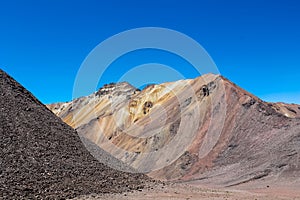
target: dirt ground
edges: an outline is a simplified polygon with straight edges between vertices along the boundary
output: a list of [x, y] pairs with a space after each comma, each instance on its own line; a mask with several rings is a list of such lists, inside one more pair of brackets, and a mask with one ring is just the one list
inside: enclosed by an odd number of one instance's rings
[[[286, 192], [273, 189], [267, 190], [248, 191], [229, 189], [228, 190], [222, 189], [211, 189], [203, 187], [198, 186], [194, 186], [183, 184], [174, 184], [170, 185], [161, 185], [149, 190], [144, 190], [127, 193], [119, 194], [96, 195], [82, 196], [75, 199], [106, 200], [168, 200], [226, 200], [241, 200], [239, 199], [248, 200], [285, 200], [289, 199], [296, 200], [300, 200], [300, 196], [299, 192], [295, 192], [291, 193], [287, 191]], [[282, 194], [278, 194], [279, 191]]]

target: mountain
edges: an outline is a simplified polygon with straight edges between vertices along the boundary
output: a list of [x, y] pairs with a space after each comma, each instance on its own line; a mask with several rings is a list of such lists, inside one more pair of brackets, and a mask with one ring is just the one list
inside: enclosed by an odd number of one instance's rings
[[0, 189], [1, 199], [62, 199], [95, 193], [114, 193], [143, 188], [150, 179], [144, 175], [140, 174], [132, 174], [118, 171], [98, 162], [90, 153], [87, 148], [97, 155], [101, 159], [105, 159], [117, 165], [121, 165], [119, 161], [113, 159], [106, 153], [98, 147], [84, 138], [80, 138], [76, 131], [67, 125], [23, 87], [0, 69], [0, 153], [1, 157], [0, 162]]
[[280, 185], [299, 187], [300, 167], [300, 106], [295, 104], [273, 103], [267, 103], [239, 87], [221, 75], [207, 74], [195, 79], [182, 80], [156, 85], [150, 85], [141, 91], [126, 83], [108, 84], [89, 96], [79, 98], [67, 103], [59, 103], [47, 105], [54, 113], [74, 128], [82, 135], [115, 157], [137, 170], [157, 179], [180, 182], [211, 185], [219, 187], [244, 187], [261, 186], [266, 184], [280, 187]]

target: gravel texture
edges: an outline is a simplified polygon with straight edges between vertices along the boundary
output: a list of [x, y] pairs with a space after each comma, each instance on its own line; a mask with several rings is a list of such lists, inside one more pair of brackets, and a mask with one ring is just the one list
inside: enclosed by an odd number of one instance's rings
[[91, 195], [82, 196], [75, 198], [78, 200], [300, 200], [300, 194], [297, 190], [293, 189], [284, 188], [264, 188], [263, 190], [255, 191], [245, 191], [233, 189], [226, 188], [220, 189], [206, 187], [186, 184], [169, 184], [163, 185], [159, 184], [150, 189], [146, 189], [141, 191], [137, 191], [120, 194], [113, 194]]
[[[4, 72], [0, 69], [0, 169], [0, 199], [26, 199], [30, 198], [43, 199], [58, 199], [71, 198], [82, 195], [108, 193], [119, 193], [137, 189], [138, 190], [145, 188], [153, 181], [141, 174], [131, 174], [115, 170], [100, 163], [93, 157], [85, 147], [77, 133], [74, 130], [64, 123], [49, 110], [28, 91]], [[104, 155], [105, 159], [112, 159], [104, 152], [100, 150], [99, 156]], [[93, 151], [97, 152], [96, 147], [92, 147]], [[127, 167], [118, 163], [121, 167]]]

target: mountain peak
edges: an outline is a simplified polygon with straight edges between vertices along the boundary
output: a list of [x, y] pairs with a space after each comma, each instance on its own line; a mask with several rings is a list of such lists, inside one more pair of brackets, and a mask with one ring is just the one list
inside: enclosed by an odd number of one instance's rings
[[137, 88], [136, 88], [127, 82], [117, 82], [119, 83], [114, 83], [104, 84], [103, 87], [99, 88], [97, 92], [96, 91], [96, 95], [100, 96], [110, 94], [116, 91], [118, 92], [122, 92], [129, 91], [137, 90]]

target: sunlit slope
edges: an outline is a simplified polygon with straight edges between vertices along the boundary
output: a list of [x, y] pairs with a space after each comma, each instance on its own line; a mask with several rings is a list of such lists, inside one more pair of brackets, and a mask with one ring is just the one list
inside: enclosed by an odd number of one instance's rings
[[300, 132], [298, 115], [300, 109], [297, 105], [279, 104], [271, 104], [263, 101], [219, 75], [207, 74], [195, 79], [185, 80], [149, 86], [140, 92], [127, 83], [109, 84], [90, 96], [77, 99], [69, 103], [48, 105], [55, 113], [89, 139], [114, 156], [138, 170], [159, 179], [171, 180], [212, 182], [221, 185], [235, 185], [264, 177], [279, 180], [283, 177], [291, 176], [295, 181], [299, 173], [299, 164]]

